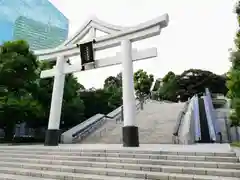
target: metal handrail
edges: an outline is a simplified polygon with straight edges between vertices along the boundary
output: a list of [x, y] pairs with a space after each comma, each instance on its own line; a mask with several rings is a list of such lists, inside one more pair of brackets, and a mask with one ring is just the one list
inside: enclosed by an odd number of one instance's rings
[[214, 127], [213, 120], [211, 115], [211, 111], [210, 106], [207, 100], [208, 100], [207, 97], [208, 96], [203, 96], [204, 104], [204, 106], [206, 114], [207, 120], [209, 131], [210, 137], [213, 142], [216, 142], [216, 135]]
[[[101, 117], [100, 118], [95, 120], [95, 121], [84, 128], [78, 131], [71, 136], [75, 139], [81, 137], [85, 137], [86, 135], [91, 133], [93, 131], [89, 131], [90, 129], [94, 130], [98, 128], [98, 127], [104, 123], [102, 122], [106, 120], [106, 118], [111, 119], [113, 119], [121, 113], [121, 111], [113, 115], [114, 116], [109, 115], [110, 114], [116, 110], [115, 108], [115, 110], [108, 114], [108, 115], [103, 115], [105, 116]], [[118, 107], [117, 109], [119, 109]], [[120, 107], [121, 109], [121, 106]]]
[[[184, 143], [190, 144], [188, 143], [193, 143], [199, 140], [200, 136], [201, 136], [199, 120], [198, 98], [197, 95], [195, 95], [185, 104], [183, 109], [179, 114], [174, 130], [173, 137], [173, 143], [175, 144], [179, 144], [180, 142], [186, 144]], [[184, 125], [184, 129], [180, 128], [183, 126], [181, 125]]]
[[211, 114], [209, 114], [211, 117], [214, 129], [214, 131], [217, 137], [218, 136], [219, 138], [219, 142], [222, 143], [222, 134], [220, 126], [218, 121], [217, 120], [215, 113], [212, 99], [211, 94], [208, 88], [206, 88], [205, 91], [206, 93], [207, 101], [209, 108], [209, 113]]
[[89, 124], [85, 127], [81, 129], [72, 135], [72, 137], [78, 136], [79, 134], [83, 133], [83, 132], [94, 124], [98, 123], [100, 121], [106, 117], [104, 116], [100, 118], [93, 122]]
[[106, 120], [105, 116], [102, 118], [92, 126], [89, 126], [80, 133], [76, 134], [73, 138], [73, 141], [77, 139], [80, 140], [78, 139], [82, 140], [88, 135], [94, 131], [96, 129], [103, 124], [104, 124], [105, 120]]
[[[81, 137], [81, 139], [85, 137], [87, 137], [85, 136], [91, 133], [101, 125], [102, 125], [104, 121], [105, 123], [106, 118], [111, 119], [115, 119], [119, 114], [122, 114], [122, 106], [121, 106], [117, 108], [108, 114], [101, 117], [88, 124], [88, 125], [83, 128], [79, 130], [75, 133], [72, 135], [73, 139], [76, 139]], [[139, 110], [140, 109], [140, 105], [141, 103], [142, 102], [138, 101], [137, 100], [136, 105], [137, 110]], [[121, 110], [112, 116], [111, 115], [113, 112], [118, 110], [119, 109]], [[144, 101], [145, 101], [150, 97], [146, 96], [144, 97]], [[123, 118], [122, 115], [121, 116], [121, 118]], [[90, 130], [92, 129], [92, 131], [88, 131]], [[84, 121], [83, 123], [85, 123]]]
[[193, 114], [194, 130], [194, 138], [195, 142], [200, 142], [201, 138], [201, 128], [200, 123], [199, 108], [198, 96], [196, 94], [195, 97], [193, 107]]
[[188, 108], [189, 102], [190, 101], [187, 101], [184, 106], [182, 111], [179, 113], [176, 124], [173, 131], [173, 136], [179, 136], [180, 127], [182, 123], [182, 120]]

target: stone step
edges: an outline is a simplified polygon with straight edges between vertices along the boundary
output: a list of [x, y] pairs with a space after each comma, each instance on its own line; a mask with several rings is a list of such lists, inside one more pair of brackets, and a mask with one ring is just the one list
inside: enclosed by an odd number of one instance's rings
[[6, 174], [0, 173], [0, 180], [53, 180], [55, 179], [44, 178], [44, 179], [40, 177], [31, 177], [19, 175], [10, 174]]
[[[93, 174], [77, 173], [67, 173], [63, 172], [47, 171], [47, 174], [45, 171], [41, 170], [23, 169], [17, 168], [13, 168], [9, 169], [5, 167], [0, 167], [0, 172], [4, 172], [4, 174], [2, 173], [0, 173], [0, 180], [57, 180], [61, 179], [82, 180], [112, 180], [112, 176], [100, 175]], [[138, 178], [114, 177], [114, 180], [142, 180]]]
[[234, 152], [196, 152], [176, 151], [164, 151], [144, 150], [123, 150], [107, 149], [109, 150], [101, 149], [53, 149], [41, 148], [43, 149], [29, 148], [1, 148], [0, 146], [0, 153], [4, 153], [33, 154], [47, 154], [64, 155], [62, 154], [69, 155], [87, 155], [106, 154], [109, 156], [115, 156], [113, 157], [120, 156], [118, 157], [129, 156], [134, 157], [139, 155], [142, 156], [164, 156], [162, 155], [168, 156], [172, 155], [185, 156], [204, 156], [211, 157], [209, 156], [226, 157], [236, 157], [236, 153]]
[[157, 165], [135, 164], [118, 163], [88, 162], [82, 162], [78, 164], [79, 166], [68, 166], [61, 164], [62, 165], [48, 164], [29, 163], [19, 162], [6, 162], [2, 161], [0, 165], [0, 167], [19, 168], [30, 169], [41, 170], [45, 170], [67, 172], [74, 172], [78, 173], [78, 172], [82, 173], [82, 169], [86, 167], [88, 168], [92, 168], [93, 171], [96, 168], [101, 168], [106, 170], [111, 169], [120, 169], [133, 170], [151, 172], [177, 173], [182, 174], [211, 175], [215, 176], [232, 177], [236, 177], [240, 178], [240, 170], [232, 169], [209, 168], [207, 168], [187, 167], [179, 166], [161, 166]]
[[139, 154], [131, 154], [107, 153], [82, 153], [79, 155], [64, 154], [58, 155], [53, 154], [55, 153], [41, 154], [29, 154], [25, 152], [26, 153], [11, 153], [6, 152], [4, 153], [0, 153], [0, 157], [5, 157], [7, 156], [16, 157], [34, 158], [39, 159], [49, 159], [70, 160], [84, 160], [88, 159], [93, 161], [97, 159], [99, 160], [101, 158], [111, 160], [111, 159], [115, 160], [120, 157], [122, 161], [123, 159], [121, 158], [131, 158], [130, 161], [134, 160], [134, 158], [141, 159], [146, 159], [146, 158], [151, 160], [156, 159], [173, 160], [177, 160], [198, 161], [202, 161], [223, 162], [239, 162], [239, 159], [236, 157], [206, 156], [194, 156], [174, 155], [159, 155]]
[[136, 165], [148, 165], [157, 166], [155, 165], [164, 166], [182, 166], [187, 167], [208, 168], [216, 168], [229, 169], [233, 169], [240, 170], [240, 163], [217, 162], [199, 161], [189, 161], [159, 160], [140, 159], [122, 158], [114, 158], [110, 159], [102, 158], [91, 158], [93, 159], [87, 158], [88, 159], [82, 158], [84, 159], [80, 161], [74, 160], [68, 160], [48, 159], [35, 159], [25, 158], [19, 157], [21, 158], [7, 157], [0, 157], [0, 161], [3, 162], [15, 162], [32, 163], [60, 165], [73, 166], [84, 166], [87, 161], [89, 165], [90, 164], [97, 162], [102, 163], [121, 163], [128, 162], [129, 164]]
[[[148, 144], [172, 143], [172, 132], [174, 127], [176, 123], [176, 120], [180, 112], [184, 108], [184, 103], [158, 103], [149, 101], [144, 105], [144, 109], [138, 112], [136, 116], [136, 121], [139, 128], [139, 138], [141, 144]], [[84, 140], [78, 143], [92, 143], [92, 144], [96, 143], [103, 144], [101, 143], [108, 144], [122, 144], [122, 131], [121, 124], [115, 124], [115, 128], [110, 128], [108, 124], [104, 124], [102, 129], [110, 129], [109, 131], [100, 135], [99, 131], [101, 132], [102, 130], [98, 130], [94, 132], [88, 137]], [[162, 134], [158, 135], [160, 131]]]
[[102, 137], [106, 134], [108, 134], [112, 132], [116, 127], [119, 127], [119, 124], [120, 122], [117, 123], [116, 121], [111, 119], [112, 120], [107, 120], [105, 124], [103, 126], [99, 128], [84, 139], [78, 142], [81, 143], [85, 143], [83, 144], [89, 143], [93, 143], [97, 140]]
[[[55, 147], [33, 146], [8, 146], [0, 146], [0, 174], [11, 175], [18, 176], [16, 175], [25, 176], [29, 178], [33, 177], [57, 179], [68, 179], [75, 180], [79, 179], [106, 180], [118, 179], [122, 180], [135, 179], [147, 179], [188, 180], [235, 180], [240, 179], [240, 163], [235, 153], [230, 151], [227, 146], [193, 146], [189, 146], [181, 148], [181, 146], [157, 146], [152, 145], [149, 147], [129, 148], [118, 147], [117, 145], [107, 146], [99, 145], [77, 145], [61, 146]], [[194, 149], [202, 152], [189, 152]], [[205, 152], [206, 149], [213, 152]], [[219, 152], [219, 147], [223, 148]]]
[[[7, 167], [0, 167], [0, 173], [20, 175], [39, 177], [45, 178], [62, 179], [82, 180], [87, 178], [90, 179], [101, 179], [99, 177], [94, 175], [100, 175], [102, 179], [118, 179], [115, 177], [123, 177], [125, 179], [131, 178], [159, 180], [159, 179], [163, 180], [165, 179], [170, 180], [168, 179], [183, 180], [220, 180], [236, 180], [240, 178], [228, 177], [223, 177], [207, 175], [182, 174], [175, 173], [157, 172], [144, 171], [140, 171], [121, 169], [100, 168], [88, 167], [76, 167], [76, 170], [69, 167], [58, 166], [57, 171], [48, 171], [47, 168], [53, 169], [52, 165], [45, 165], [41, 170], [31, 169], [29, 165], [24, 169], [12, 167], [11, 168]], [[68, 172], [63, 172], [63, 170], [70, 171]]]

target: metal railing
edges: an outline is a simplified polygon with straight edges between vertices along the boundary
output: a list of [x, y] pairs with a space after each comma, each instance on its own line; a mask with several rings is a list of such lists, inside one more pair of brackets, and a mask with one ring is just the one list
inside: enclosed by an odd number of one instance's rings
[[179, 141], [177, 142], [180, 144], [189, 144], [192, 139], [191, 129], [192, 113], [193, 105], [193, 101], [194, 97], [193, 96], [190, 100], [190, 101], [185, 114], [183, 117], [181, 126], [180, 131], [178, 137]]
[[78, 134], [84, 133], [86, 129], [90, 129], [88, 128], [90, 127], [94, 124], [102, 120], [103, 120], [105, 115], [101, 114], [97, 114], [92, 117], [68, 130], [63, 133], [62, 132], [61, 138], [61, 142], [64, 143], [73, 143], [73, 141]]
[[79, 140], [81, 141], [82, 140], [92, 132], [104, 124], [106, 120], [106, 116], [104, 116], [100, 118], [95, 121], [94, 123], [90, 124], [86, 127], [78, 131], [72, 135], [73, 139], [72, 140], [74, 143], [77, 139], [79, 142]]
[[[208, 88], [205, 89], [206, 95], [206, 100], [208, 105], [209, 111], [209, 115], [212, 121], [213, 126], [216, 139], [218, 141], [221, 143], [222, 143], [222, 134], [221, 130], [220, 125], [216, 117], [215, 109], [214, 108], [212, 99], [211, 94]], [[218, 140], [217, 138], [216, 136], [218, 136]]]
[[193, 118], [194, 134], [194, 141], [197, 142], [201, 141], [201, 130], [200, 123], [199, 108], [198, 96], [196, 94], [195, 97], [193, 107]]
[[[201, 140], [201, 128], [200, 124], [199, 105], [199, 99], [197, 95], [195, 95], [186, 103], [183, 109], [179, 114], [173, 133], [173, 143], [176, 144], [186, 144], [200, 142]], [[206, 95], [202, 97], [204, 101], [204, 107], [206, 112], [207, 120], [207, 125], [209, 129], [209, 131], [210, 137], [213, 142], [217, 141], [221, 143], [223, 142], [223, 138], [219, 122], [217, 121], [214, 107], [213, 106], [211, 95], [208, 89], [206, 89]]]
[[216, 142], [216, 134], [214, 124], [215, 120], [214, 119], [214, 113], [212, 108], [211, 105], [209, 94], [205, 94], [207, 95], [203, 96], [204, 104], [204, 106], [206, 114], [209, 131], [209, 133], [211, 140], [211, 141]]
[[[120, 107], [119, 107], [108, 114], [106, 115], [101, 114], [97, 114], [80, 124], [72, 128], [65, 132], [61, 135], [61, 142], [64, 143], [73, 143], [77, 141], [78, 142], [82, 140], [92, 133], [97, 129], [103, 125], [108, 119], [117, 121], [115, 122], [123, 121], [123, 116], [122, 118], [123, 111], [122, 113], [123, 109], [121, 105]], [[136, 109], [138, 113], [140, 108], [141, 109], [142, 104], [150, 97], [146, 96], [143, 102], [141, 102], [138, 100], [136, 100]]]
[[183, 118], [188, 108], [189, 102], [190, 101], [187, 101], [184, 106], [183, 109], [179, 114], [177, 118], [176, 124], [175, 124], [173, 132], [173, 144], [178, 144], [179, 142], [179, 137], [178, 139], [180, 128], [180, 127], [182, 123]]
[[180, 112], [183, 114], [181, 116], [179, 115], [181, 118], [180, 123], [178, 123], [178, 131], [175, 132], [174, 135], [178, 135], [174, 137], [175, 141], [175, 142], [172, 143], [181, 144], [190, 144], [194, 143], [200, 139], [201, 137], [200, 125], [199, 118], [198, 99], [197, 95], [194, 95], [189, 101], [184, 113]]
[[209, 132], [210, 137], [211, 141], [216, 142], [216, 136], [214, 128], [212, 119], [211, 115], [211, 111], [209, 105], [207, 101], [207, 97], [205, 96], [203, 96], [204, 104], [204, 106], [206, 114], [207, 121]]

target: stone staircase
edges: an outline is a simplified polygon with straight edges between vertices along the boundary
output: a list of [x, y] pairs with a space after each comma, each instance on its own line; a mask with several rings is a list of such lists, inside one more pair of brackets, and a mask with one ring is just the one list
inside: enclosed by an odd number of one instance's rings
[[[83, 140], [78, 143], [82, 143], [86, 144], [89, 143], [93, 144], [95, 143], [99, 143], [100, 139], [101, 141], [101, 143], [105, 143], [104, 137], [106, 137], [110, 134], [113, 135], [111, 134], [115, 129], [119, 129], [117, 128], [121, 127], [121, 124], [117, 123], [114, 120], [110, 119], [111, 120], [107, 120], [105, 124], [94, 132], [95, 133], [92, 133]], [[118, 142], [114, 142], [116, 143], [120, 143], [120, 139], [118, 136]]]
[[[183, 151], [169, 150], [157, 150], [153, 147], [154, 151], [141, 148], [127, 148], [119, 147], [114, 149], [109, 147], [101, 148], [96, 145], [92, 148], [82, 148], [75, 145], [69, 145], [64, 148], [59, 147], [29, 146], [0, 146], [0, 180], [4, 179], [13, 180], [41, 180], [60, 179], [64, 180], [68, 179], [75, 180], [113, 180], [138, 180], [142, 179], [163, 180], [235, 180], [240, 179], [240, 165], [239, 160], [234, 152], [229, 151], [223, 152], [201, 152], [197, 146], [198, 152], [189, 151], [190, 146]], [[147, 146], [151, 149], [151, 145]], [[207, 150], [211, 151], [211, 147]]]
[[[149, 100], [144, 106], [144, 110], [138, 112], [137, 117], [137, 124], [139, 128], [139, 137], [140, 143], [157, 144], [161, 143], [161, 144], [165, 143], [172, 144], [172, 137], [173, 129], [177, 119], [178, 114], [182, 109], [185, 103], [166, 103], [155, 101]], [[108, 120], [108, 122], [84, 140], [80, 142], [85, 144], [90, 143], [96, 143], [103, 144], [101, 143], [110, 144], [122, 144], [122, 123], [119, 124], [112, 120]]]

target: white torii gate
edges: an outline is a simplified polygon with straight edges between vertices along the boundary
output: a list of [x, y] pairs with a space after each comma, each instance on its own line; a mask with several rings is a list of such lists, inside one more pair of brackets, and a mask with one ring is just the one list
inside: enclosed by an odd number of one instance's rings
[[[136, 125], [135, 118], [136, 114], [135, 109], [134, 84], [133, 79], [133, 61], [156, 57], [157, 55], [157, 48], [152, 48], [139, 51], [134, 49], [133, 51], [130, 43], [152, 37], [160, 34], [162, 28], [167, 27], [169, 20], [168, 13], [147, 22], [138, 25], [134, 27], [123, 27], [112, 25], [99, 20], [95, 17], [91, 17], [80, 29], [73, 37], [66, 40], [59, 48], [38, 51], [34, 51], [39, 60], [52, 61], [56, 61], [56, 65], [52, 69], [41, 71], [41, 78], [54, 77], [54, 80], [48, 128], [45, 139], [45, 145], [50, 146], [57, 146], [58, 144], [60, 134], [59, 130], [65, 77], [65, 74], [70, 73], [78, 72], [82, 70], [82, 62], [72, 65], [67, 64], [66, 62], [69, 57], [80, 55], [80, 49], [78, 44], [83, 44], [94, 41], [93, 46], [93, 52], [121, 45], [121, 52], [116, 54], [116, 56], [99, 59], [94, 59], [94, 63], [88, 63], [84, 65], [85, 70], [110, 66], [122, 63], [123, 70], [122, 74], [123, 78], [123, 96], [124, 116], [123, 139], [123, 145], [130, 147], [138, 147], [139, 145], [138, 127]], [[96, 30], [97, 30], [107, 33], [107, 35], [102, 37], [96, 37]], [[80, 41], [88, 32], [91, 36], [90, 39], [86, 41]]]

